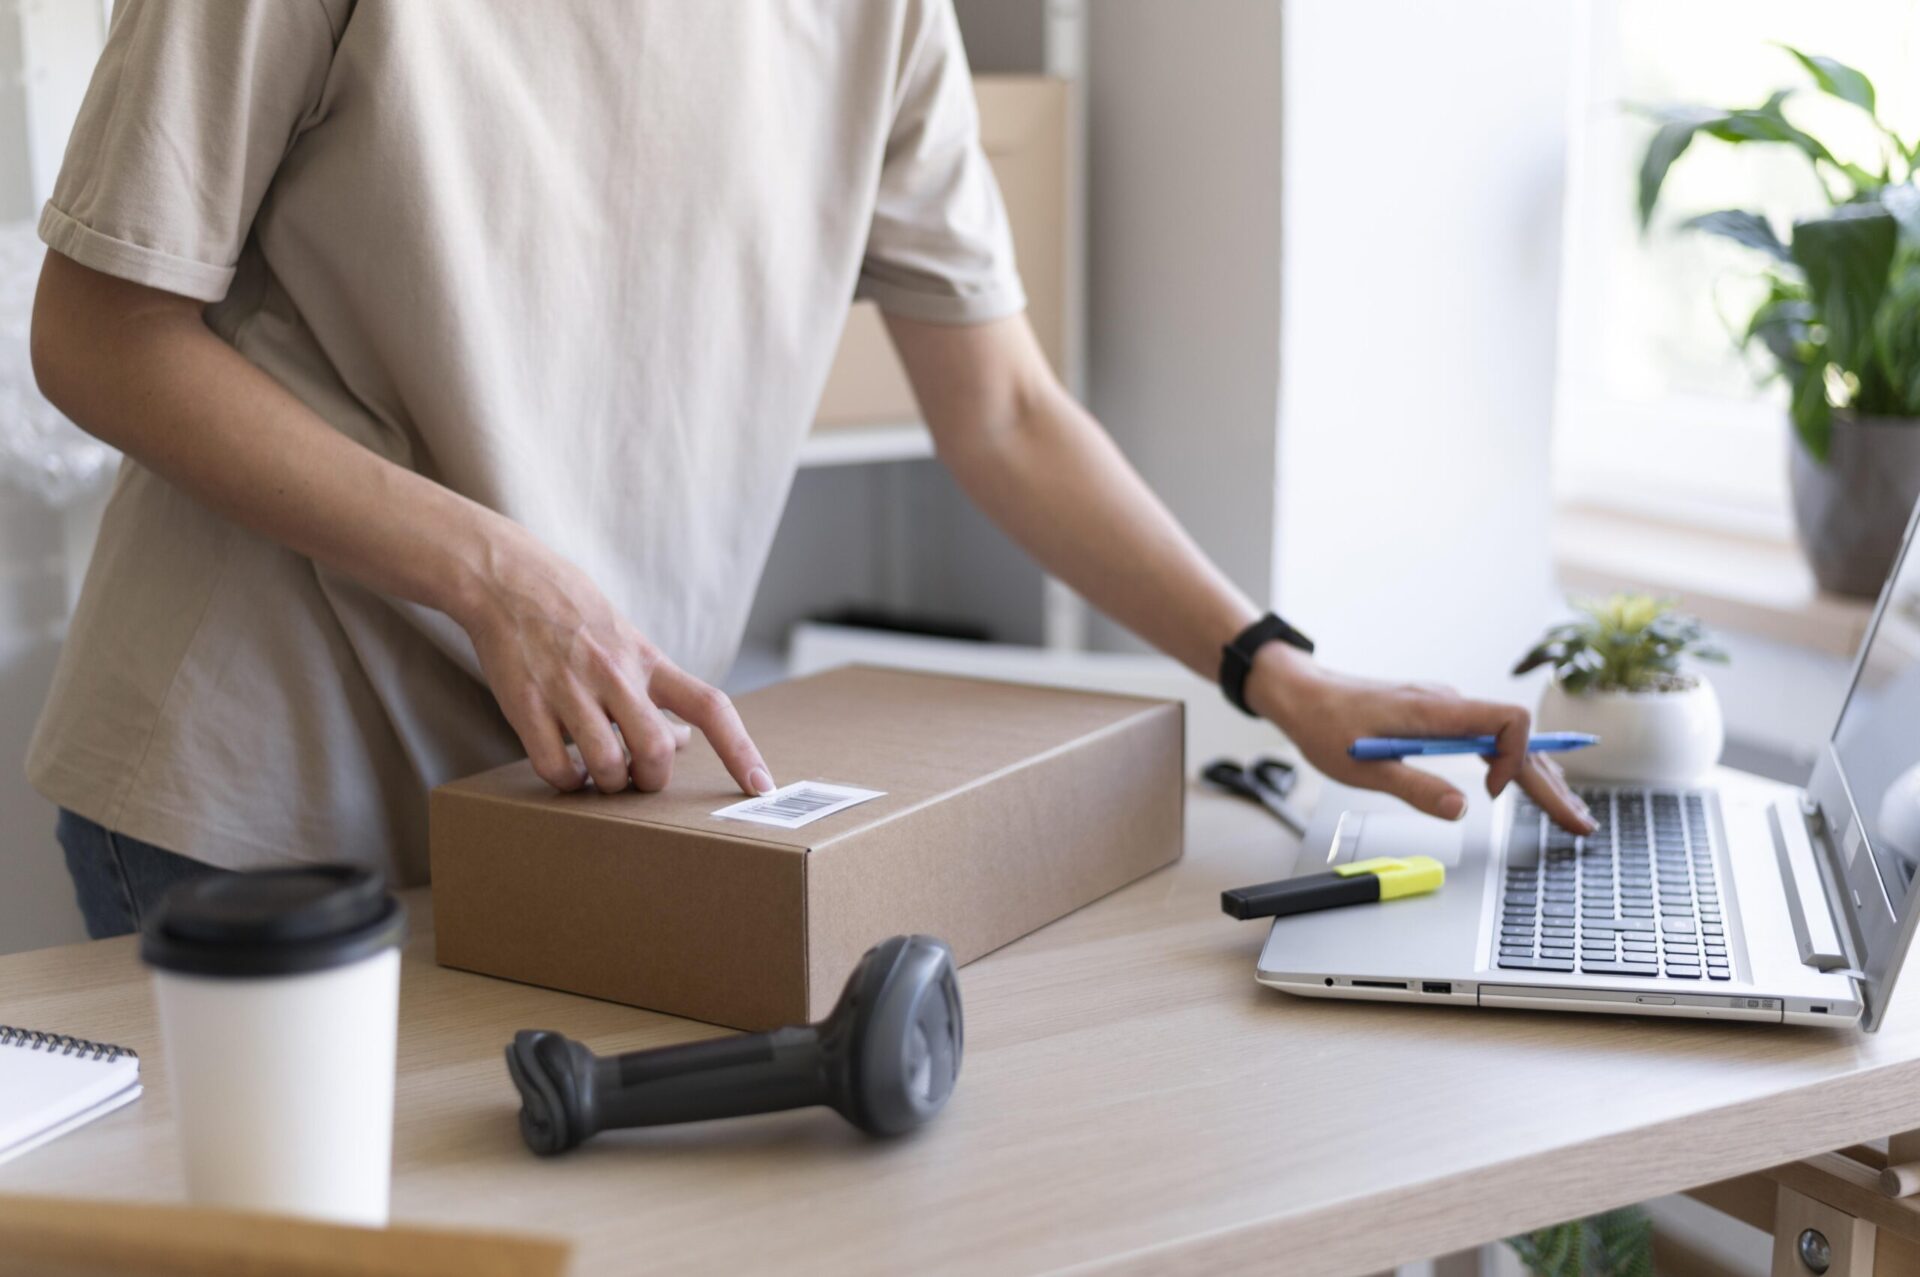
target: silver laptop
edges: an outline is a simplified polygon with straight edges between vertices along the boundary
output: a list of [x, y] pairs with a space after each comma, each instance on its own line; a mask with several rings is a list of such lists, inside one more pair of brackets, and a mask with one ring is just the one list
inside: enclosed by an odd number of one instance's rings
[[1857, 658], [1850, 690], [1805, 791], [1599, 786], [1582, 790], [1601, 827], [1579, 839], [1553, 826], [1516, 788], [1495, 803], [1475, 802], [1465, 821], [1450, 825], [1398, 807], [1379, 795], [1329, 785], [1308, 832], [1298, 872], [1380, 855], [1432, 854], [1447, 864], [1447, 884], [1433, 895], [1277, 919], [1258, 962], [1258, 981], [1295, 994], [1339, 998], [1689, 1017], [1813, 1025], [1878, 1027], [1920, 913], [1909, 893], [1920, 858], [1920, 553], [1913, 549], [1918, 510]]

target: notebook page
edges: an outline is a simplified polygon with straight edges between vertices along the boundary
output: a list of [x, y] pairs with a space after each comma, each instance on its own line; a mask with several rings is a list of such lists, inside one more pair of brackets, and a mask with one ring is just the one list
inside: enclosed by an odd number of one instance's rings
[[0, 1047], [0, 1157], [6, 1157], [14, 1147], [139, 1084], [138, 1058], [124, 1053], [110, 1059], [93, 1059], [93, 1051], [63, 1054], [59, 1048], [33, 1047], [19, 1041]]
[[143, 1085], [136, 1081], [127, 1087], [97, 1104], [80, 1111], [65, 1121], [11, 1146], [0, 1148], [0, 1166], [8, 1162], [139, 1098], [143, 1092]]

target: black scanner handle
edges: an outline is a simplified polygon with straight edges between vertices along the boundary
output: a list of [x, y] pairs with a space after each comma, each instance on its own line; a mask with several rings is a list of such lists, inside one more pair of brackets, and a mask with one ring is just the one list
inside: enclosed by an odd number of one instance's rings
[[962, 1012], [952, 956], [947, 944], [928, 935], [894, 936], [863, 954], [832, 1012], [820, 1023], [600, 1058], [580, 1043], [546, 1030], [521, 1030], [505, 1051], [509, 1073], [521, 1096], [520, 1129], [527, 1146], [544, 1156], [559, 1153], [604, 1130], [696, 1121], [822, 1105], [833, 1108], [861, 1129], [877, 1135], [897, 1135], [931, 1120], [945, 1105], [957, 1079], [963, 1045]]
[[610, 1128], [650, 1126], [827, 1104], [831, 1096], [819, 1049], [819, 1034], [810, 1026], [793, 1026], [774, 1031], [630, 1053], [597, 1061], [595, 1069], [603, 1125]]

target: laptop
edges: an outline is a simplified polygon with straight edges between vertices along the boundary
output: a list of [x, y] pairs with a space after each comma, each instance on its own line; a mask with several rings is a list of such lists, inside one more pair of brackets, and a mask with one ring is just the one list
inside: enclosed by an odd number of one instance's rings
[[1920, 553], [1914, 550], [1917, 509], [1856, 659], [1850, 689], [1804, 791], [1759, 783], [1673, 787], [1600, 784], [1580, 789], [1600, 825], [1594, 834], [1578, 838], [1554, 826], [1515, 786], [1495, 802], [1474, 801], [1465, 820], [1450, 825], [1398, 807], [1383, 796], [1329, 784], [1307, 833], [1299, 873], [1380, 855], [1434, 855], [1448, 866], [1440, 891], [1362, 909], [1337, 909], [1276, 919], [1257, 965], [1258, 981], [1293, 994], [1334, 998], [1877, 1028], [1910, 944], [1920, 906], [1910, 893], [1920, 855]]

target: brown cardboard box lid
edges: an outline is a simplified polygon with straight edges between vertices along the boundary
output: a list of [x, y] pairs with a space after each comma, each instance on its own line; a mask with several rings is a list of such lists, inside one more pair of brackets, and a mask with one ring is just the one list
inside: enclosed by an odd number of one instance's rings
[[1167, 708], [1167, 701], [862, 666], [849, 666], [763, 688], [741, 698], [743, 720], [780, 785], [805, 779], [883, 791], [884, 795], [792, 830], [715, 817], [711, 813], [744, 797], [699, 732], [680, 754], [668, 789], [658, 793], [557, 793], [540, 781], [523, 761], [445, 785], [446, 791], [655, 826], [686, 829], [803, 851], [818, 849], [1086, 738]]

